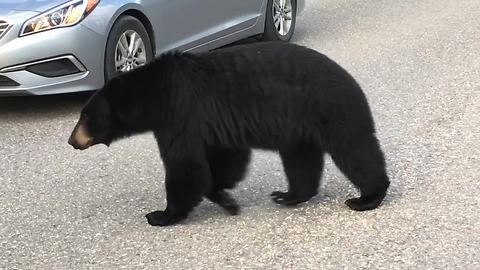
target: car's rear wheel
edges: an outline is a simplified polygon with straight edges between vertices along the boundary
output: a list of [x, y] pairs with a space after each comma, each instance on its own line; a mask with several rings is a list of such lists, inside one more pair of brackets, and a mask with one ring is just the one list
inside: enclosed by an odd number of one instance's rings
[[154, 54], [152, 48], [151, 41], [145, 28], [139, 20], [131, 16], [121, 16], [115, 23], [110, 32], [107, 42], [105, 57], [105, 80], [107, 81], [114, 77], [118, 74], [129, 71], [135, 68], [146, 64], [154, 58]]
[[296, 0], [268, 0], [268, 3], [266, 13], [265, 29], [263, 34], [262, 39], [266, 41], [289, 41], [293, 34], [295, 28], [296, 20], [296, 8], [297, 10]]

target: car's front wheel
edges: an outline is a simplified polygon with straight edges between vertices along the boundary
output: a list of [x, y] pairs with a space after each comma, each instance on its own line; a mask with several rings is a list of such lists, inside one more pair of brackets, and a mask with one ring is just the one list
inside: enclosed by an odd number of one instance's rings
[[296, 11], [297, 9], [296, 0], [268, 0], [264, 33], [262, 39], [266, 41], [289, 41], [293, 34], [295, 28], [296, 20]]
[[108, 81], [116, 75], [125, 72], [129, 71], [137, 67], [144, 65], [153, 59], [154, 57], [150, 38], [143, 24], [137, 19], [131, 16], [122, 16], [117, 20], [112, 28], [108, 37], [105, 55], [105, 80]]

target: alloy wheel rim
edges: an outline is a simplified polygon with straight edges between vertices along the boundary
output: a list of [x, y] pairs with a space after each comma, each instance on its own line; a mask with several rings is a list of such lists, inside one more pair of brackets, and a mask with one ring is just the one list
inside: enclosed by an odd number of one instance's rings
[[275, 27], [277, 31], [280, 35], [285, 36], [289, 33], [292, 25], [293, 13], [292, 0], [273, 0], [272, 12], [273, 20]]
[[127, 72], [135, 68], [146, 64], [146, 52], [145, 45], [140, 35], [136, 31], [132, 30], [126, 30], [120, 37], [117, 43], [115, 53], [115, 68], [117, 72]]

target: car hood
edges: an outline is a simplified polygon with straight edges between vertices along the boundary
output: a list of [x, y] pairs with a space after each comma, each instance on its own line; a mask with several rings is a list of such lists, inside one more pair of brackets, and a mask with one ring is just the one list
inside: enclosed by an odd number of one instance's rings
[[4, 15], [3, 13], [7, 11], [33, 11], [42, 12], [59, 5], [68, 1], [66, 0], [0, 0], [0, 16]]

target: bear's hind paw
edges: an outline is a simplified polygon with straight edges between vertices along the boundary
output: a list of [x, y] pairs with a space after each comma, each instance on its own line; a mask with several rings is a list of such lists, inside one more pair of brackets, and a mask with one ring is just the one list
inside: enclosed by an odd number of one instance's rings
[[184, 219], [188, 216], [186, 215], [171, 215], [166, 211], [155, 211], [146, 215], [147, 220], [150, 225], [155, 226], [166, 226], [175, 224]]
[[299, 196], [293, 195], [289, 192], [285, 192], [275, 191], [276, 192], [272, 192], [270, 196], [271, 196], [273, 201], [278, 204], [286, 206], [292, 206], [308, 201], [312, 196]]
[[350, 209], [357, 211], [362, 211], [371, 210], [376, 208], [382, 203], [383, 199], [385, 196], [385, 194], [379, 194], [381, 195], [373, 196], [362, 196], [358, 198], [354, 198], [346, 200], [345, 203]]
[[207, 196], [211, 201], [217, 204], [225, 210], [226, 210], [228, 214], [233, 215], [238, 215], [240, 211], [240, 207], [239, 206], [233, 197], [227, 192], [223, 190], [218, 192], [217, 192], [209, 196]]

